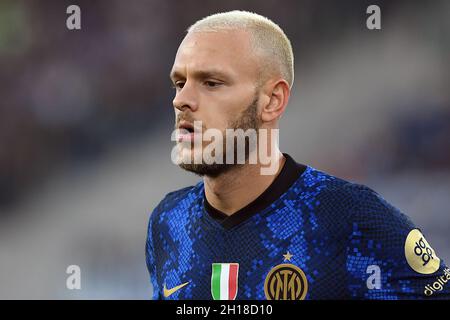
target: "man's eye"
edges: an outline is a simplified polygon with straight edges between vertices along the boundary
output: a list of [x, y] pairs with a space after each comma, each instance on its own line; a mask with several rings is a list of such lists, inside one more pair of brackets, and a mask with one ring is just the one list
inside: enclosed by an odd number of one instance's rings
[[209, 87], [216, 87], [220, 85], [221, 83], [213, 81], [205, 81], [205, 85]]
[[184, 87], [184, 82], [178, 81], [180, 82], [177, 82], [172, 86], [176, 89], [180, 89]]

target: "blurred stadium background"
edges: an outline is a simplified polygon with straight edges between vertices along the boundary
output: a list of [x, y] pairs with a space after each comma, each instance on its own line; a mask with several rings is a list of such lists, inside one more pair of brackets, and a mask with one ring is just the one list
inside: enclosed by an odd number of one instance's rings
[[[296, 57], [296, 76], [293, 95], [281, 128], [281, 148], [301, 162], [350, 180], [368, 185], [408, 215], [420, 226], [440, 257], [450, 262], [450, 1], [255, 1], [167, 1], [161, 0], [31, 1], [1, 0], [0, 8], [0, 299], [91, 299], [150, 299], [152, 290], [145, 265], [144, 248], [149, 212], [167, 192], [196, 182], [198, 178], [175, 167], [170, 160], [170, 135], [174, 120], [171, 102], [173, 94], [168, 77], [175, 53], [187, 27], [196, 20], [211, 13], [236, 9], [250, 10], [268, 16], [280, 25], [291, 39]], [[382, 9], [382, 31], [370, 31], [365, 27], [366, 7], [377, 3]], [[66, 7], [78, 3], [82, 12], [82, 31], [66, 30]], [[66, 267], [72, 264], [81, 266], [82, 290], [66, 290]]]

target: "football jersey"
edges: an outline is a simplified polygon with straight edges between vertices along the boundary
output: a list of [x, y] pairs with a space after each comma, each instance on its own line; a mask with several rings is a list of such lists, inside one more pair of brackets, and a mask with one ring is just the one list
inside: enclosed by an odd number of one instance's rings
[[429, 244], [422, 233], [405, 214], [390, 204], [369, 187], [344, 180], [309, 166], [297, 163], [288, 155], [284, 154], [286, 161], [273, 183], [255, 200], [229, 217], [216, 209], [206, 200], [203, 182], [168, 194], [150, 214], [146, 247], [146, 261], [152, 285], [154, 299], [275, 300], [330, 299], [450, 299], [450, 271]]

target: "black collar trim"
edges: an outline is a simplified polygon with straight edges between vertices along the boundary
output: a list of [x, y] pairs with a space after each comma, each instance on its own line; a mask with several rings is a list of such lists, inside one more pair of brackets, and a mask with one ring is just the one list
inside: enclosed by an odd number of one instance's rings
[[306, 170], [307, 166], [297, 163], [288, 154], [282, 153], [286, 159], [282, 169], [279, 174], [268, 188], [256, 199], [243, 208], [239, 210], [230, 216], [229, 216], [213, 207], [207, 200], [203, 189], [204, 207], [209, 216], [221, 224], [226, 229], [230, 229], [247, 220], [273, 203], [290, 188], [293, 184], [303, 173]]

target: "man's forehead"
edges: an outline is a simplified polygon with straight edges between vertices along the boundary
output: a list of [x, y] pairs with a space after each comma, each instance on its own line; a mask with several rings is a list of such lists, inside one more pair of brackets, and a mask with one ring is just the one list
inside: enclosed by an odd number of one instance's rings
[[223, 65], [221, 66], [207, 65], [209, 66], [190, 64], [189, 67], [185, 65], [174, 65], [170, 73], [170, 78], [175, 79], [184, 78], [187, 70], [188, 69], [190, 73], [199, 78], [203, 78], [216, 77], [223, 78], [224, 80], [232, 76], [233, 76], [233, 70], [229, 68], [224, 67]]
[[192, 32], [187, 35], [180, 45], [177, 52], [172, 70], [171, 75], [176, 73], [183, 72], [187, 65], [196, 66], [196, 69], [201, 69], [206, 71], [210, 70], [226, 72], [231, 68], [242, 68], [244, 63], [249, 63], [253, 58], [254, 54], [251, 49], [250, 41], [247, 32], [243, 32], [237, 31], [235, 35], [230, 31], [219, 31], [217, 32]]

